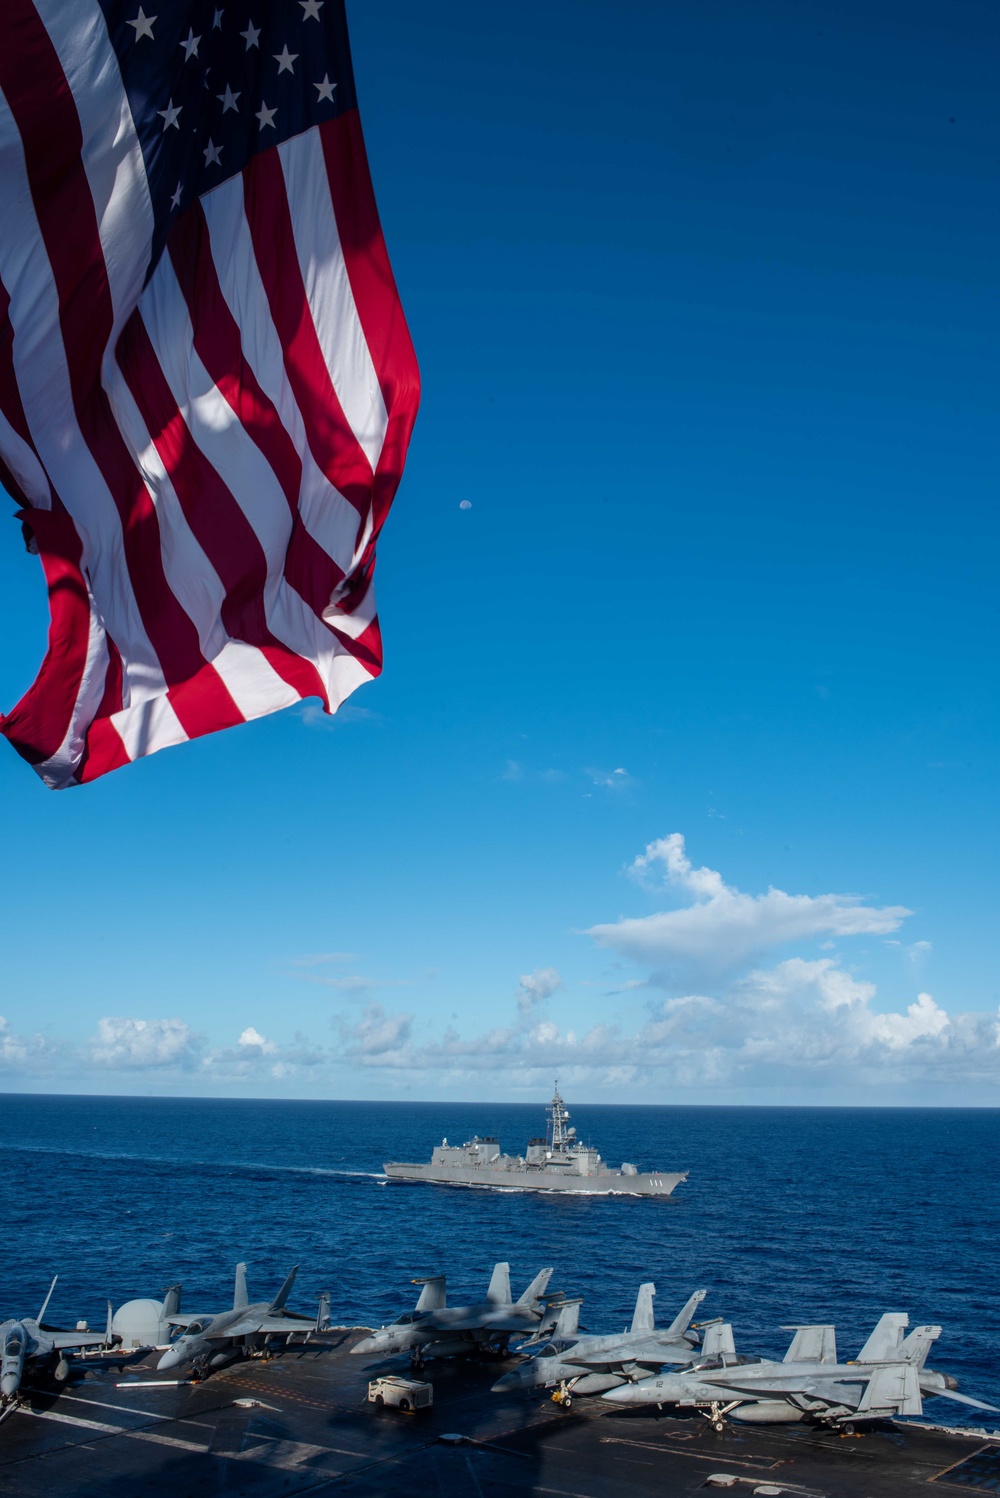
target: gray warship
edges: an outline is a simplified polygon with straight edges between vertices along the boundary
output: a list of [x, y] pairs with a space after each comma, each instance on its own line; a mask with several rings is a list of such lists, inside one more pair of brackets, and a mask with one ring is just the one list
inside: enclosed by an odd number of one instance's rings
[[678, 1184], [687, 1179], [686, 1173], [639, 1172], [635, 1165], [625, 1163], [617, 1170], [606, 1165], [596, 1148], [579, 1143], [574, 1128], [568, 1123], [570, 1115], [556, 1085], [554, 1096], [548, 1107], [548, 1137], [530, 1139], [524, 1157], [503, 1154], [495, 1136], [477, 1136], [460, 1146], [449, 1144], [446, 1138], [434, 1149], [429, 1163], [386, 1162], [382, 1167], [388, 1179], [518, 1190], [557, 1191], [593, 1194], [615, 1194], [669, 1196]]

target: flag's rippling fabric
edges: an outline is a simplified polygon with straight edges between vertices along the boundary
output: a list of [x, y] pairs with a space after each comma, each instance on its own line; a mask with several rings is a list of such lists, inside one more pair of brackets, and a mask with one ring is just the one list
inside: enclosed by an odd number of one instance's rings
[[5, 0], [0, 36], [0, 477], [21, 503], [26, 535], [42, 557], [52, 609], [49, 648], [36, 682], [2, 723], [2, 731], [51, 787], [80, 783], [160, 748], [317, 696], [330, 711], [381, 668], [381, 648], [372, 585], [375, 541], [399, 481], [419, 396], [418, 372], [379, 226], [360, 129], [342, 0]]

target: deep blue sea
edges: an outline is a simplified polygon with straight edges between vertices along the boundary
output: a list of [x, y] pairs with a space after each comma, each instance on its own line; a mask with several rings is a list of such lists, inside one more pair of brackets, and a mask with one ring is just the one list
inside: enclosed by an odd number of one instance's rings
[[[572, 1106], [573, 1122], [613, 1166], [627, 1158], [641, 1168], [690, 1169], [690, 1179], [668, 1200], [513, 1193], [384, 1182], [383, 1160], [425, 1159], [439, 1141], [492, 1133], [513, 1153], [544, 1128], [544, 1105], [252, 1101], [0, 1095], [2, 1254], [0, 1258], [0, 1314], [35, 1314], [52, 1274], [61, 1275], [50, 1317], [103, 1324], [105, 1302], [153, 1294], [182, 1279], [185, 1308], [215, 1310], [230, 1303], [234, 1262], [245, 1259], [252, 1298], [274, 1292], [293, 1263], [301, 1264], [293, 1308], [311, 1310], [315, 1293], [329, 1287], [335, 1323], [380, 1325], [414, 1304], [411, 1276], [445, 1272], [452, 1304], [482, 1298], [495, 1259], [509, 1259], [515, 1295], [544, 1264], [557, 1267], [551, 1287], [584, 1296], [582, 1319], [593, 1332], [626, 1326], [640, 1281], [655, 1281], [657, 1320], [666, 1323], [694, 1287], [709, 1289], [701, 1314], [733, 1320], [739, 1352], [780, 1355], [788, 1343], [787, 1323], [834, 1321], [842, 1357], [854, 1355], [881, 1312], [906, 1310], [913, 1324], [939, 1321], [945, 1330], [929, 1362], [958, 1376], [961, 1390], [1000, 1405], [1000, 1110], [940, 1110]], [[963, 1424], [962, 1407], [939, 1399], [928, 1404], [927, 1417]]]

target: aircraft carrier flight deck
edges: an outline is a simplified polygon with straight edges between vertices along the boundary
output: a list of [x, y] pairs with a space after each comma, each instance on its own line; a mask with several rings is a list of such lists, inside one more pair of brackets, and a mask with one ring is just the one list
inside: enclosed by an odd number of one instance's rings
[[855, 1437], [801, 1426], [744, 1428], [732, 1423], [719, 1434], [702, 1417], [671, 1418], [646, 1409], [613, 1409], [598, 1399], [577, 1401], [564, 1411], [544, 1395], [492, 1395], [490, 1386], [514, 1361], [449, 1361], [433, 1368], [434, 1407], [419, 1414], [377, 1409], [366, 1401], [369, 1378], [404, 1370], [399, 1360], [375, 1362], [347, 1355], [364, 1332], [332, 1329], [271, 1359], [236, 1363], [200, 1383], [171, 1384], [146, 1367], [92, 1373], [59, 1395], [38, 1392], [0, 1425], [0, 1495], [34, 1498], [70, 1493], [76, 1498], [135, 1492], [149, 1498], [213, 1498], [214, 1494], [281, 1495], [318, 1492], [480, 1498], [529, 1493], [562, 1498], [648, 1498], [713, 1491], [804, 1498], [892, 1498], [1000, 1491], [1000, 1438], [892, 1421]]

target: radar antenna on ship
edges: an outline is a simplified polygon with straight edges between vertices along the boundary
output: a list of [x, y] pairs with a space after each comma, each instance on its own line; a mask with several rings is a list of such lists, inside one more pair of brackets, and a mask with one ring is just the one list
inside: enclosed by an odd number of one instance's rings
[[575, 1128], [567, 1126], [570, 1115], [558, 1090], [558, 1081], [556, 1080], [553, 1099], [547, 1110], [550, 1118], [550, 1146], [553, 1152], [565, 1152], [575, 1142], [576, 1134]]

